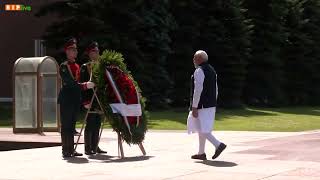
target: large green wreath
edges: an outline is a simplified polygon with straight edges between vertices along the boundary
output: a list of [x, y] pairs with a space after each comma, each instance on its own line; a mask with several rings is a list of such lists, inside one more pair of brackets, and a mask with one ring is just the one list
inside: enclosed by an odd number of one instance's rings
[[113, 130], [120, 134], [123, 140], [130, 145], [131, 144], [139, 144], [144, 140], [147, 129], [147, 121], [148, 113], [145, 109], [145, 98], [140, 96], [140, 102], [142, 110], [142, 115], [140, 118], [139, 124], [130, 124], [131, 135], [121, 115], [113, 113], [111, 108], [108, 104], [114, 103], [110, 96], [110, 92], [108, 92], [109, 86], [105, 79], [106, 68], [111, 66], [119, 68], [122, 72], [126, 74], [133, 82], [140, 95], [142, 93], [138, 85], [134, 80], [132, 76], [128, 70], [123, 58], [122, 54], [114, 51], [105, 50], [100, 57], [98, 62], [93, 67], [93, 81], [96, 85], [97, 89], [97, 94], [100, 100], [105, 111], [105, 114], [110, 122], [111, 126], [112, 126]]

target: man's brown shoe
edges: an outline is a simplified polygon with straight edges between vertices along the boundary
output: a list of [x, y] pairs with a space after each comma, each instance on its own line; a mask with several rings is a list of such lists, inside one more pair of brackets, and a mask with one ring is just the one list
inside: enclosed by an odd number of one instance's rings
[[213, 155], [212, 159], [216, 159], [225, 149], [227, 146], [223, 143], [221, 143], [216, 150], [214, 155]]
[[207, 160], [205, 152], [204, 154], [199, 154], [201, 155], [197, 154], [190, 157], [193, 159], [206, 160]]

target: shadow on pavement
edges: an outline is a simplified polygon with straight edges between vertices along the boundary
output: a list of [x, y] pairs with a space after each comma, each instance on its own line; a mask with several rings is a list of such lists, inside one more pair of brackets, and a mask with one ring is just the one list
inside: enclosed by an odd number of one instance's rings
[[233, 167], [239, 165], [233, 162], [223, 161], [216, 161], [206, 160], [204, 161], [200, 161], [195, 163], [200, 163], [205, 165], [217, 167]]
[[96, 155], [88, 156], [88, 160], [87, 158], [83, 157], [74, 157], [66, 159], [63, 160], [65, 160], [69, 163], [80, 164], [89, 163], [89, 159], [100, 160], [102, 164], [103, 163], [113, 163], [130, 162], [135, 162], [149, 160], [149, 159], [155, 157], [153, 156], [142, 156], [130, 157], [126, 157], [122, 159], [120, 159], [116, 156], [112, 156], [106, 155], [98, 154]]
[[80, 164], [84, 164], [89, 162], [87, 158], [77, 157], [74, 157], [66, 159], [68, 163]]
[[109, 160], [118, 156], [113, 156], [101, 154], [97, 154], [95, 155], [88, 156], [89, 159], [102, 160]]
[[134, 162], [141, 161], [150, 160], [148, 159], [155, 157], [153, 156], [138, 156], [134, 157], [126, 157], [122, 159], [110, 159], [103, 162], [108, 163], [114, 163], [129, 162]]

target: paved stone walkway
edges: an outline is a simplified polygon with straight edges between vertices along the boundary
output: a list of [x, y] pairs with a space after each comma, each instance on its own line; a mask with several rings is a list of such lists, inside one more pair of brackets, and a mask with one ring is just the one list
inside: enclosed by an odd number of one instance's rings
[[[100, 146], [105, 150], [108, 150], [108, 155], [100, 155], [63, 160], [61, 156], [61, 147], [54, 147], [0, 152], [1, 165], [0, 170], [0, 180], [21, 180], [28, 179], [32, 180], [51, 179], [75, 179], [80, 180], [85, 179], [104, 180], [109, 179], [118, 180], [123, 179], [156, 180], [160, 179], [187, 180], [205, 179], [224, 180], [236, 180], [240, 179], [247, 180], [256, 180], [260, 179], [277, 180], [311, 180], [320, 179], [320, 131], [293, 133], [255, 132], [216, 132], [216, 137], [226, 143], [228, 146], [226, 150], [217, 160], [199, 161], [190, 159], [190, 155], [197, 152], [197, 135], [188, 135], [184, 132], [162, 131], [154, 131], [148, 132], [144, 145], [147, 152], [147, 156], [142, 156], [138, 146], [124, 146], [125, 154], [128, 157], [124, 159], [118, 159], [116, 134], [106, 129], [103, 134], [103, 141]], [[207, 142], [206, 150], [207, 156], [211, 157], [214, 152], [213, 146]], [[83, 145], [79, 145], [79, 151], [83, 153]]]

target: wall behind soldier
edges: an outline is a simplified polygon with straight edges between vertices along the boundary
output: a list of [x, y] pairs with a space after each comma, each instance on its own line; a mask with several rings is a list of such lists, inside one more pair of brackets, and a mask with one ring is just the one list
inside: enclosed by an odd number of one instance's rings
[[[11, 100], [12, 96], [12, 71], [15, 60], [21, 57], [34, 57], [34, 39], [41, 39], [42, 34], [43, 34], [46, 26], [52, 22], [53, 18], [51, 16], [39, 18], [35, 17], [34, 15], [39, 9], [43, 4], [50, 2], [56, 1], [58, 0], [2, 0], [0, 3], [0, 80], [1, 84], [0, 93], [0, 101], [4, 101]], [[31, 6], [31, 11], [5, 11], [5, 4], [21, 4]]]

